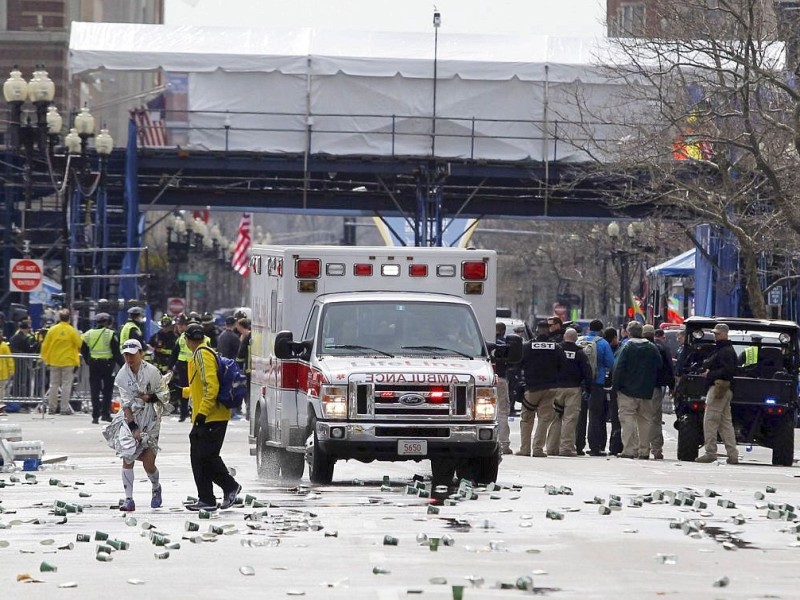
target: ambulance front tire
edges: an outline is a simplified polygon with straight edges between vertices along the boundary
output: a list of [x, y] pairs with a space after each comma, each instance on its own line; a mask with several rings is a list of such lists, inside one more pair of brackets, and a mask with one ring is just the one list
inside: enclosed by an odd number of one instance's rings
[[267, 433], [266, 421], [262, 418], [260, 421], [256, 437], [256, 450], [257, 472], [259, 477], [263, 479], [272, 480], [277, 479], [279, 474], [280, 468], [277, 455], [277, 449], [267, 444]]
[[312, 483], [319, 484], [331, 484], [336, 459], [332, 458], [320, 448], [316, 432], [315, 424], [312, 424], [313, 432], [313, 445], [310, 450], [309, 465], [309, 478]]
[[302, 478], [305, 466], [305, 458], [303, 454], [290, 452], [283, 450], [278, 453], [281, 473], [281, 479], [286, 480], [298, 480]]

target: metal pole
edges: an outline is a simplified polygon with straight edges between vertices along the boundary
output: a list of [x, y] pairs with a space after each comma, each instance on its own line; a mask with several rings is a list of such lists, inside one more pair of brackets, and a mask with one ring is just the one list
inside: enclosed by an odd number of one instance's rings
[[434, 33], [434, 54], [433, 77], [433, 92], [432, 115], [431, 156], [435, 158], [436, 126], [437, 104], [437, 90], [438, 68], [438, 31], [441, 21], [441, 17], [439, 11], [434, 11], [433, 19]]
[[624, 251], [620, 251], [620, 300], [621, 324], [625, 324], [626, 320], [626, 312], [628, 293], [627, 295], [628, 287], [628, 256]]

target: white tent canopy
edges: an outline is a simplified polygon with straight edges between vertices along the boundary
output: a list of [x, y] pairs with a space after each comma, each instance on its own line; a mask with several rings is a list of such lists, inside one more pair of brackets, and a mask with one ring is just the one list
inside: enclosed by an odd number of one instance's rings
[[[72, 27], [69, 66], [72, 74], [102, 70], [127, 71], [157, 70], [188, 73], [189, 145], [215, 150], [225, 148], [225, 119], [228, 125], [229, 149], [274, 152], [311, 152], [337, 155], [430, 156], [433, 129], [434, 49], [433, 34], [327, 31], [305, 28], [288, 30], [75, 22]], [[562, 139], [571, 122], [581, 122], [574, 98], [580, 95], [592, 110], [612, 104], [615, 88], [597, 57], [610, 55], [607, 40], [542, 36], [499, 36], [440, 33], [436, 61], [435, 152], [440, 157], [512, 160], [582, 160], [586, 157]], [[595, 137], [614, 136], [607, 124], [590, 133]]]

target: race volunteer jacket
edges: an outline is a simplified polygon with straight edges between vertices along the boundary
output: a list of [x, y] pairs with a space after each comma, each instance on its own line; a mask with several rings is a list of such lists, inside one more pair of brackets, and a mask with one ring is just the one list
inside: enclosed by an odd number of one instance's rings
[[42, 346], [40, 354], [45, 363], [49, 366], [54, 367], [76, 367], [80, 366], [80, 356], [79, 352], [82, 344], [82, 339], [79, 333], [73, 326], [66, 322], [60, 322], [52, 327]]
[[522, 364], [525, 376], [526, 391], [534, 391], [559, 387], [559, 373], [566, 365], [567, 359], [562, 348], [555, 342], [550, 340], [548, 336], [539, 336], [534, 340], [524, 345], [523, 350]]
[[183, 398], [191, 398], [194, 419], [201, 414], [206, 416], [205, 422], [226, 421], [230, 420], [231, 411], [223, 405], [217, 402], [219, 387], [216, 356], [204, 340], [194, 352], [188, 364], [188, 373], [189, 385], [182, 390]]

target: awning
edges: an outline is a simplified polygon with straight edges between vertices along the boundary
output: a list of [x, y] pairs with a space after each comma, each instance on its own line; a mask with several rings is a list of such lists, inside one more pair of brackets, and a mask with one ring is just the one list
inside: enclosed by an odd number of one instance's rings
[[695, 272], [695, 257], [696, 249], [692, 249], [683, 253], [647, 270], [647, 276], [676, 277], [682, 277], [693, 276]]

